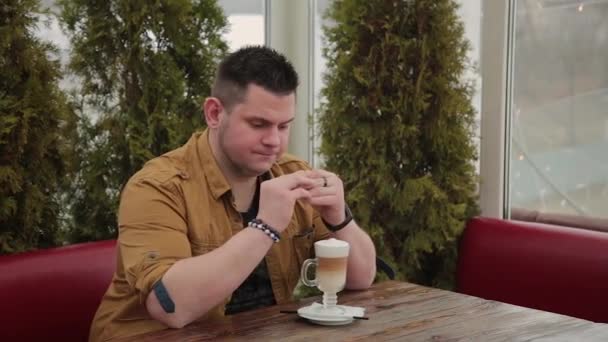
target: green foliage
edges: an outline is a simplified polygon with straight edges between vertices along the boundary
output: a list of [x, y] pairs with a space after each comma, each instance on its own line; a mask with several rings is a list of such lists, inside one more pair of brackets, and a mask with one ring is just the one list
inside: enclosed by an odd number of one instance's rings
[[295, 300], [299, 300], [305, 298], [316, 296], [321, 296], [324, 294], [316, 287], [310, 287], [303, 284], [301, 280], [299, 280], [293, 292], [293, 297]]
[[321, 152], [326, 158], [326, 167], [338, 173], [344, 181], [349, 202], [360, 225], [369, 231], [381, 256], [396, 268], [399, 277], [418, 283], [448, 288], [452, 286], [458, 239], [468, 218], [477, 213], [475, 168], [476, 152], [473, 142], [475, 111], [471, 103], [473, 88], [471, 82], [464, 80], [464, 73], [469, 65], [466, 54], [470, 46], [465, 39], [463, 26], [458, 17], [456, 1], [446, 0], [378, 1], [350, 0], [336, 0], [327, 14], [336, 25], [325, 28], [328, 46], [324, 51], [328, 64], [320, 122], [322, 139]]
[[18, 252], [30, 249], [54, 246], [59, 238], [62, 214], [60, 191], [67, 183], [70, 158], [68, 154], [70, 131], [74, 129], [73, 123], [74, 117], [64, 95], [58, 88], [60, 70], [58, 62], [50, 59], [54, 49], [51, 45], [40, 41], [33, 35], [42, 13], [38, 7], [38, 0], [6, 0], [0, 6], [0, 254]]
[[193, 132], [204, 124], [201, 115], [200, 105], [205, 96], [209, 95], [216, 64], [227, 52], [227, 44], [220, 38], [227, 22], [215, 0], [107, 0], [101, 1], [79, 0], [59, 0], [62, 11], [61, 20], [70, 37], [73, 48], [71, 68], [82, 82], [82, 88], [75, 94], [74, 101], [80, 117], [76, 152], [79, 172], [74, 181], [74, 190], [70, 196], [71, 209], [74, 220], [69, 236], [71, 242], [113, 238], [116, 233], [116, 212], [121, 187], [148, 160], [183, 144]]

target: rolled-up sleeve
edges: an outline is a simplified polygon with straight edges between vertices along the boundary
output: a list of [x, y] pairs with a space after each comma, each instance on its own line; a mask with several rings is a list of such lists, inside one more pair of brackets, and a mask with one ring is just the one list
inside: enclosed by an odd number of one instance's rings
[[188, 239], [185, 204], [175, 184], [167, 181], [163, 182], [147, 179], [132, 179], [125, 187], [122, 193], [118, 217], [119, 231], [118, 243], [126, 279], [128, 283], [139, 295], [140, 303], [144, 303], [152, 287], [174, 263], [181, 259], [191, 257], [191, 247]]

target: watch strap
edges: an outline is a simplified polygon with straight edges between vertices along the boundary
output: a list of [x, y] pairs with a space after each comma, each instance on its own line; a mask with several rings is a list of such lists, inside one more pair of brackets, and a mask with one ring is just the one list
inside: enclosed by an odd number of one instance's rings
[[332, 225], [328, 223], [323, 219], [322, 218], [323, 222], [330, 231], [335, 232], [336, 232], [342, 229], [352, 221], [353, 219], [352, 213], [349, 207], [345, 204], [345, 220], [337, 225]]

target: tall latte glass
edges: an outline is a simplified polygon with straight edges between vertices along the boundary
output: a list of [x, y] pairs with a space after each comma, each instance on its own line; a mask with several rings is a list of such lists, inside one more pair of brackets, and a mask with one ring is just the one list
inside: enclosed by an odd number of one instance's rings
[[[308, 259], [303, 263], [301, 271], [301, 279], [304, 284], [311, 287], [318, 287], [323, 293], [323, 305], [325, 309], [332, 309], [337, 303], [337, 293], [343, 290], [346, 282], [347, 262], [349, 251], [349, 244], [345, 241], [332, 238], [327, 240], [322, 240], [315, 242], [314, 246], [316, 259]], [[308, 270], [311, 265], [316, 266], [316, 276], [313, 280], [308, 278]]]

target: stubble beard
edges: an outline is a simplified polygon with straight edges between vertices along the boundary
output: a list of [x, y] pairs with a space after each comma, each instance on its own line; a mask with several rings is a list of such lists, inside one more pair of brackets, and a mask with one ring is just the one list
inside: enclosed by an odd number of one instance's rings
[[227, 138], [225, 133], [228, 127], [228, 124], [220, 126], [218, 137], [220, 150], [223, 157], [223, 163], [230, 173], [235, 176], [241, 178], [252, 178], [257, 177], [269, 170], [266, 170], [260, 172], [256, 170], [252, 169], [244, 162], [240, 162], [229, 153], [226, 142]]

